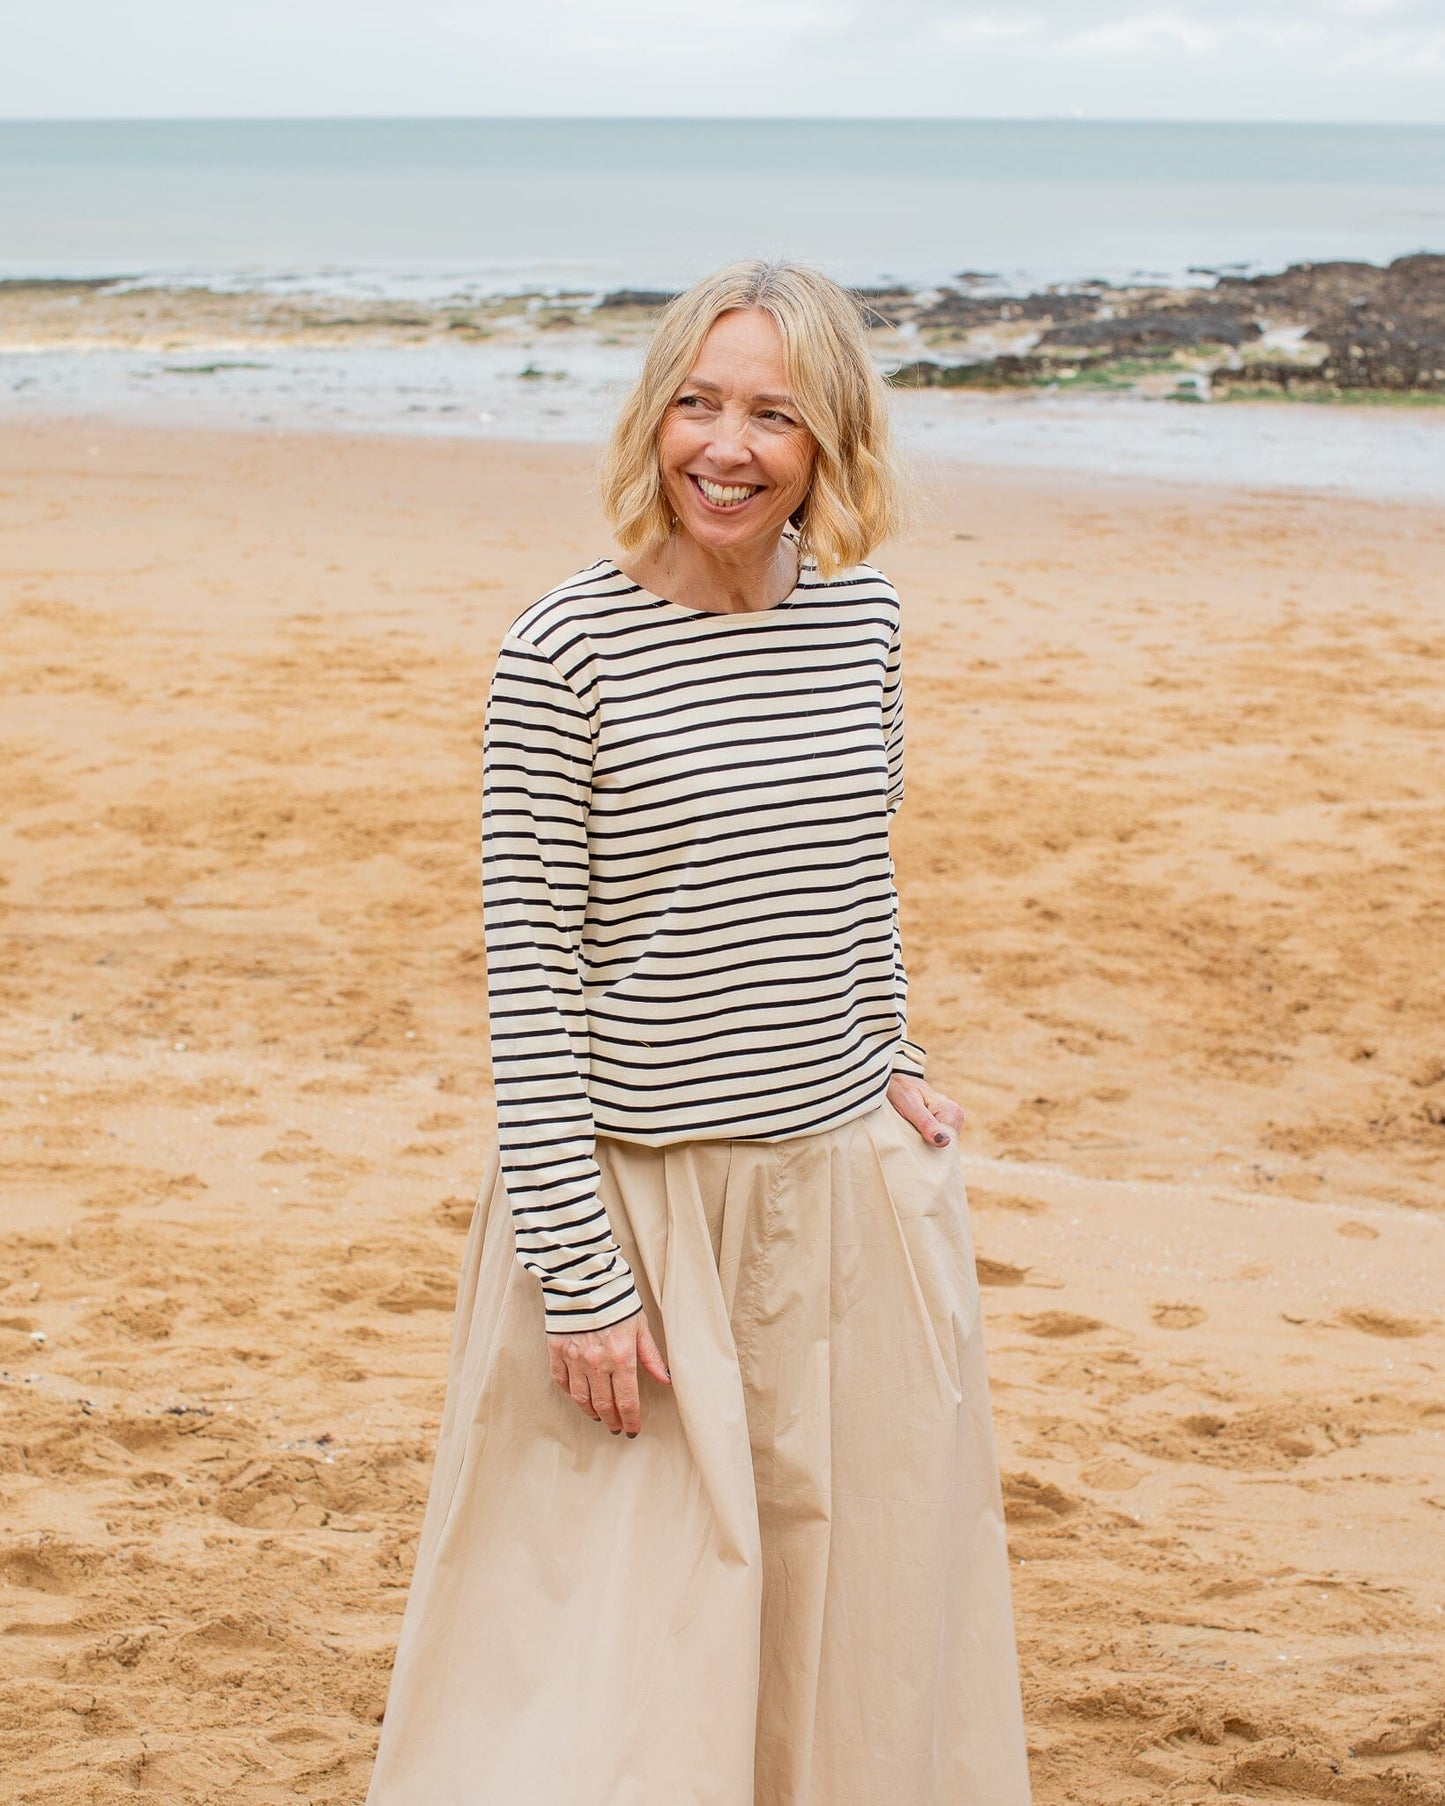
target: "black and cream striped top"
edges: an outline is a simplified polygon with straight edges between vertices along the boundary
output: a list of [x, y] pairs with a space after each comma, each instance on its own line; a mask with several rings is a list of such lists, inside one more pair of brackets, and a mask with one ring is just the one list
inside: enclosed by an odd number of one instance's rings
[[922, 1074], [923, 1050], [905, 1038], [906, 985], [887, 823], [903, 797], [903, 728], [898, 594], [880, 572], [861, 564], [825, 582], [807, 560], [795, 591], [769, 611], [719, 614], [678, 604], [647, 592], [602, 558], [530, 606], [506, 634], [487, 706], [483, 823], [484, 909], [500, 1156], [522, 1264], [542, 1282], [547, 1330], [603, 1328], [636, 1312], [640, 1302], [597, 1193], [596, 1134], [655, 1145], [690, 1139], [780, 1139], [830, 1128], [877, 1105], [894, 1069]]

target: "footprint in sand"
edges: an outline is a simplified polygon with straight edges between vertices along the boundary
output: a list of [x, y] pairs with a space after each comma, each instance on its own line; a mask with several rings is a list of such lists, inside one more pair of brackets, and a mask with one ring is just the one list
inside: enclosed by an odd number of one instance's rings
[[1026, 1214], [1040, 1214], [1048, 1209], [1044, 1202], [1017, 1194], [992, 1191], [978, 1185], [970, 1185], [967, 1190], [971, 1209], [1001, 1209]]
[[1030, 1472], [1004, 1474], [1002, 1482], [1006, 1521], [1011, 1525], [1056, 1523], [1081, 1509], [1081, 1501], [1066, 1494], [1055, 1484], [1041, 1480]]
[[428, 1271], [417, 1273], [398, 1281], [375, 1300], [380, 1308], [398, 1314], [408, 1314], [422, 1310], [452, 1311], [456, 1305], [457, 1284], [455, 1276], [449, 1272]]
[[1082, 1470], [1079, 1477], [1084, 1484], [1097, 1490], [1119, 1492], [1130, 1490], [1146, 1477], [1144, 1470], [1121, 1458], [1105, 1458]]
[[1023, 1319], [1024, 1328], [1032, 1335], [1048, 1338], [1066, 1338], [1094, 1331], [1106, 1327], [1101, 1321], [1084, 1315], [1063, 1311], [1046, 1311]]
[[1432, 1326], [1424, 1320], [1396, 1315], [1374, 1307], [1362, 1307], [1340, 1311], [1336, 1319], [1337, 1324], [1377, 1336], [1391, 1338], [1409, 1338], [1423, 1335]]
[[975, 1256], [975, 1264], [979, 1285], [1002, 1287], [1019, 1285], [1024, 1282], [1028, 1269], [982, 1256]]
[[1387, 1720], [1353, 1743], [1351, 1753], [1357, 1756], [1390, 1756], [1417, 1751], [1436, 1752], [1445, 1746], [1445, 1711], [1393, 1713]]
[[1170, 1329], [1189, 1329], [1197, 1326], [1206, 1320], [1207, 1313], [1199, 1306], [1188, 1303], [1161, 1303], [1154, 1304], [1151, 1315], [1153, 1323], [1158, 1327]]
[[435, 1220], [445, 1227], [463, 1233], [467, 1232], [470, 1226], [475, 1207], [475, 1199], [452, 1195], [443, 1199], [434, 1212]]
[[0, 1547], [0, 1580], [11, 1586], [42, 1594], [67, 1595], [81, 1590], [103, 1564], [98, 1556], [63, 1538], [46, 1535], [30, 1539], [20, 1539]]

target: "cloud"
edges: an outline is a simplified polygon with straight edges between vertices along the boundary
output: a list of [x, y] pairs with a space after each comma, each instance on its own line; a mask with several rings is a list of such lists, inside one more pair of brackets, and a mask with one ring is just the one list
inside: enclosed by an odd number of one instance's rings
[[[1164, 6], [1121, 5], [1120, 0], [1020, 0], [1012, 5], [959, 5], [956, 0], [892, 0], [885, 16], [889, 28], [940, 22], [967, 26], [976, 20], [1005, 21], [1031, 29], [1046, 27], [1056, 32], [1082, 31], [1114, 26], [1143, 17], [1167, 17], [1188, 26], [1224, 32], [1272, 27], [1294, 21], [1329, 30], [1333, 21], [1346, 28], [1355, 20], [1389, 19], [1427, 33], [1445, 28], [1445, 0], [1254, 0], [1195, 0]], [[879, 27], [880, 13], [862, 0], [837, 0], [837, 4], [821, 8], [852, 29], [870, 36]]]
[[206, 6], [187, 0], [52, 0], [13, 11], [0, 64], [0, 116], [414, 113], [805, 114], [1438, 120], [1445, 116], [1445, 0], [887, 0], [770, 0], [765, 8], [679, 6], [676, 0], [551, 0], [526, 8], [511, 0], [261, 0]]
[[840, 0], [832, 9], [834, 30], [861, 48], [885, 37], [908, 41], [916, 54], [1012, 46], [1049, 59], [1108, 57], [1135, 59], [1160, 67], [1177, 60], [1225, 59], [1260, 52], [1302, 58], [1301, 79], [1307, 80], [1310, 65], [1344, 72], [1353, 67], [1398, 71], [1417, 79], [1430, 70], [1445, 70], [1445, 0], [1207, 0], [1186, 0], [1172, 4], [1121, 4], [1119, 0], [1013, 0], [1009, 5], [958, 5], [955, 0], [892, 0], [882, 33], [877, 9], [858, 0]]

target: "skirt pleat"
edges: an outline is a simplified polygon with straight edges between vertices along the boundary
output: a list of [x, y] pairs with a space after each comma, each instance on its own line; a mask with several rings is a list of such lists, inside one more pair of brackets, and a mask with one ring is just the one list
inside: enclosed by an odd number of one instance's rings
[[551, 1381], [539, 1290], [516, 1261], [511, 1215], [493, 1154], [463, 1255], [442, 1428], [367, 1806], [1028, 1806], [1029, 1791], [1003, 1518], [970, 1228], [958, 1148], [934, 1149], [887, 1102], [834, 1130], [778, 1142], [687, 1142], [657, 1149], [599, 1137], [602, 1197], [672, 1375], [671, 1388], [642, 1375], [644, 1430], [634, 1442], [588, 1419]]

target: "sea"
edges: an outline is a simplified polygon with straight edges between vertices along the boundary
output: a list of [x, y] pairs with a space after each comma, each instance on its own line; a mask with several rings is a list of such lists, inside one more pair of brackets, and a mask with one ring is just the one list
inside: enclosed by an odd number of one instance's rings
[[0, 277], [116, 275], [227, 286], [298, 287], [411, 296], [681, 286], [730, 257], [786, 255], [816, 262], [847, 283], [931, 286], [968, 271], [1022, 289], [1089, 278], [1183, 282], [1299, 261], [1347, 258], [1374, 261], [1445, 245], [1445, 126], [951, 120], [619, 119], [339, 119], [0, 123]]
[[[1445, 246], [1445, 126], [974, 120], [397, 119], [0, 122], [0, 279], [108, 278], [131, 285], [435, 301], [506, 295], [601, 295], [623, 288], [672, 290], [734, 256], [795, 256], [857, 286], [931, 289], [955, 281], [1011, 293], [1092, 280], [1198, 285], [1304, 261], [1389, 259]], [[90, 412], [241, 425], [595, 439], [636, 362], [577, 337], [544, 342], [552, 383], [526, 384], [486, 346], [293, 348], [193, 368], [145, 348], [75, 352], [0, 345], [0, 413]], [[1226, 442], [1229, 469], [1263, 482], [1287, 467], [1308, 485], [1418, 489], [1422, 450], [1444, 471], [1438, 417], [1365, 421], [1364, 410], [1275, 407], [1271, 429], [1246, 427], [1236, 404], [1192, 411], [1236, 423], [1207, 426], [1161, 404], [1029, 398], [1021, 405], [919, 395], [900, 409], [907, 433], [942, 454], [1209, 477]]]

